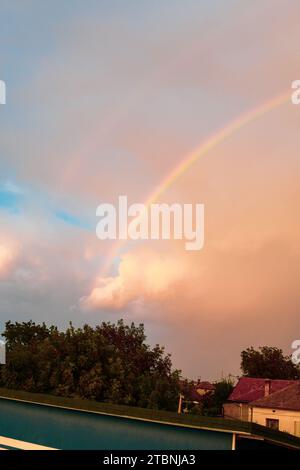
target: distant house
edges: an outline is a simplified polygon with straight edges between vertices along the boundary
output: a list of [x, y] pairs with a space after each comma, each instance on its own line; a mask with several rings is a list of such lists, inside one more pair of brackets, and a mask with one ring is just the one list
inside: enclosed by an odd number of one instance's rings
[[300, 437], [300, 381], [296, 382], [296, 383], [265, 397], [254, 401], [249, 404], [250, 416], [251, 421], [274, 429], [287, 432], [296, 436]]
[[250, 409], [249, 404], [286, 388], [291, 385], [297, 383], [297, 381], [291, 380], [273, 380], [261, 378], [255, 378], [243, 377], [239, 379], [237, 384], [230, 395], [227, 401], [223, 406], [223, 414], [225, 418], [229, 418], [247, 421], [251, 420]]
[[198, 380], [198, 381], [194, 383], [192, 387], [188, 386], [187, 388], [187, 384], [184, 380], [180, 384], [181, 392], [181, 396], [180, 394], [181, 400], [179, 406], [179, 412], [181, 412], [182, 403], [187, 403], [200, 404], [206, 395], [213, 394], [215, 390], [215, 386], [209, 382], [203, 381]]
[[210, 393], [210, 394], [214, 393], [215, 389], [215, 386], [209, 382], [205, 381], [198, 381], [195, 385], [195, 391], [198, 396], [202, 397], [207, 394]]

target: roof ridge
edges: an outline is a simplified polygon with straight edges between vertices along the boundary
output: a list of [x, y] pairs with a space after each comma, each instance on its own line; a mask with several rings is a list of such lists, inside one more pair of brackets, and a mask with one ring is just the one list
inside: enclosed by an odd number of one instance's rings
[[300, 410], [300, 402], [296, 394], [289, 395], [287, 394], [295, 389], [300, 391], [300, 381], [295, 382], [297, 383], [292, 384], [265, 397], [260, 398], [249, 403], [250, 406], [262, 406], [278, 408], [285, 409], [293, 409]]

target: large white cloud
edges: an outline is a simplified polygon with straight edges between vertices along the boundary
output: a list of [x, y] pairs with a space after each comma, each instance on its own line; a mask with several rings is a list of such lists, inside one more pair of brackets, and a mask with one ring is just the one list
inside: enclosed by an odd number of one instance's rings
[[153, 303], [168, 297], [176, 287], [181, 280], [188, 275], [188, 271], [182, 262], [178, 263], [178, 257], [168, 255], [164, 255], [148, 250], [141, 250], [123, 255], [119, 267], [119, 271], [117, 275], [113, 277], [98, 277], [89, 295], [81, 300], [82, 306], [87, 309], [99, 309], [120, 310], [126, 308], [133, 302], [140, 301], [143, 303]]

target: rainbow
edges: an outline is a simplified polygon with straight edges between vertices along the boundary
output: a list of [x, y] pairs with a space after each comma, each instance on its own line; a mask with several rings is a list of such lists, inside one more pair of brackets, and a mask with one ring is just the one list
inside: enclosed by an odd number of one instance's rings
[[[208, 153], [227, 138], [240, 129], [273, 110], [288, 102], [291, 96], [290, 92], [285, 92], [276, 96], [253, 109], [241, 115], [221, 129], [216, 132], [205, 141], [201, 143], [198, 147], [184, 157], [182, 161], [176, 166], [171, 171], [160, 183], [150, 195], [144, 204], [147, 207], [158, 200], [165, 191], [169, 188], [184, 174], [202, 157]], [[124, 241], [120, 241], [113, 249], [108, 258], [108, 260], [101, 272], [102, 276], [107, 271], [120, 248], [126, 244], [126, 240]]]
[[281, 94], [250, 111], [242, 115], [215, 133], [193, 151], [184, 157], [184, 159], [170, 172], [149, 197], [146, 202], [146, 206], [154, 202], [169, 188], [174, 184], [176, 180], [189, 170], [197, 161], [235, 132], [242, 128], [253, 121], [290, 100], [290, 92]]

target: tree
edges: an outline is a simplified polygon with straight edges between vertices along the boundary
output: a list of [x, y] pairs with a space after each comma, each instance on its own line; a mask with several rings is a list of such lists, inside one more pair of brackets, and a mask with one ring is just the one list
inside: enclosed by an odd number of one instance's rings
[[300, 370], [298, 366], [293, 363], [290, 356], [284, 356], [283, 352], [280, 348], [265, 346], [256, 350], [252, 347], [251, 347], [241, 352], [241, 369], [244, 376], [249, 377], [276, 379], [288, 379], [286, 380], [300, 379]]
[[222, 409], [223, 405], [226, 401], [231, 393], [234, 387], [234, 382], [231, 376], [227, 377], [229, 378], [224, 378], [214, 383], [215, 388], [214, 393], [204, 396], [203, 401], [203, 414], [209, 416], [222, 416]]
[[76, 396], [115, 403], [171, 410], [176, 410], [178, 398], [180, 372], [173, 369], [170, 355], [164, 353], [164, 348], [158, 345], [152, 348], [147, 344], [143, 325], [126, 324], [121, 320], [114, 324], [106, 322], [93, 328], [88, 325], [75, 329], [71, 323], [66, 331], [59, 331], [56, 326], [37, 325], [33, 322], [15, 323], [7, 322], [4, 334], [6, 341], [6, 361], [2, 373], [2, 382], [5, 387], [37, 392], [44, 392], [66, 396]]

